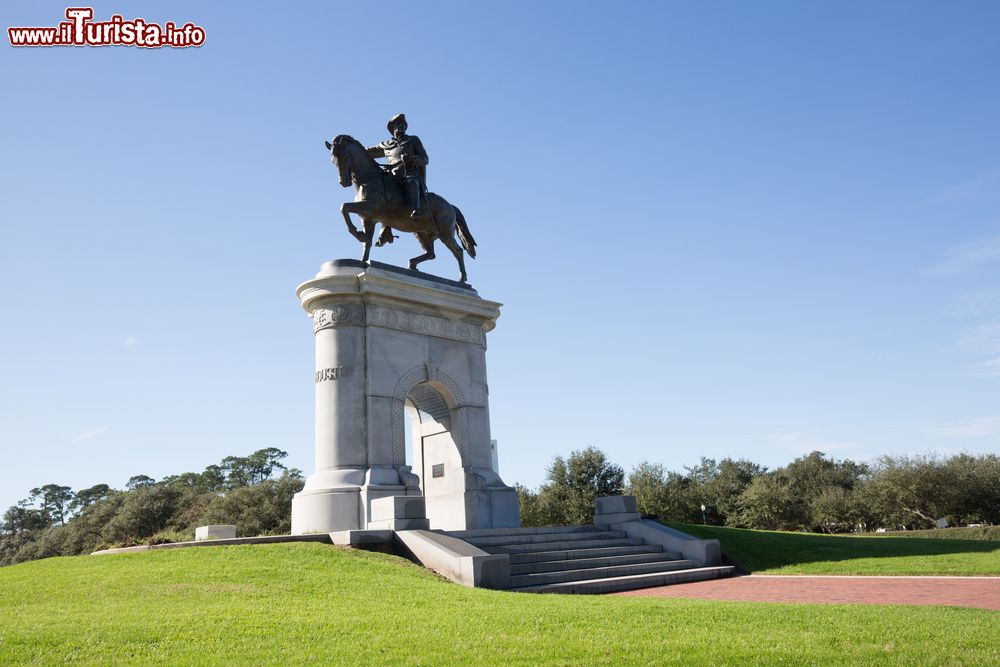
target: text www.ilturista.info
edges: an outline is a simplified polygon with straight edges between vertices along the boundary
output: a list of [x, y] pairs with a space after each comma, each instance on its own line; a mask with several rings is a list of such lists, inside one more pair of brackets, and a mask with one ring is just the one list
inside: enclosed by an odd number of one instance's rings
[[67, 20], [54, 27], [9, 27], [8, 32], [10, 43], [14, 47], [89, 46], [134, 46], [146, 48], [169, 48], [200, 47], [205, 41], [205, 29], [189, 22], [180, 27], [170, 20], [162, 26], [155, 23], [148, 23], [142, 18], [126, 20], [120, 15], [114, 15], [107, 21], [93, 23], [94, 10], [89, 7], [70, 7], [64, 12]]

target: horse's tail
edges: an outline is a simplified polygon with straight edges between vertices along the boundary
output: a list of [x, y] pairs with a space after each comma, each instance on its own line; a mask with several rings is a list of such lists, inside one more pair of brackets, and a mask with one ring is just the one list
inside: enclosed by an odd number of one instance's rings
[[458, 207], [453, 205], [456, 214], [457, 224], [457, 231], [461, 244], [472, 259], [476, 257], [476, 242], [471, 233], [468, 227], [464, 216]]

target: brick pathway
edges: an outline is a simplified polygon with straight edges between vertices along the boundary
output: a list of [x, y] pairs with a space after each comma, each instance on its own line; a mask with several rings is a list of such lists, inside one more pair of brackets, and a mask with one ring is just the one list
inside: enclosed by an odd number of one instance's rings
[[617, 595], [781, 602], [859, 604], [945, 605], [1000, 610], [1000, 577], [888, 577], [866, 576], [796, 576], [750, 575], [617, 593]]

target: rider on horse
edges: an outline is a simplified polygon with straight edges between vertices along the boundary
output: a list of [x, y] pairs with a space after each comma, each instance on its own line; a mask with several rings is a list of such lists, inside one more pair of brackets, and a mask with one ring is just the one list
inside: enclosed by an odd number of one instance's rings
[[[388, 162], [384, 167], [396, 180], [401, 185], [407, 200], [407, 204], [411, 210], [411, 218], [416, 218], [422, 215], [421, 199], [426, 190], [426, 166], [429, 161], [427, 153], [418, 137], [406, 134], [408, 125], [404, 114], [397, 114], [388, 121], [387, 128], [392, 136], [376, 146], [367, 148], [368, 155], [374, 158], [386, 157]], [[391, 228], [385, 227], [378, 241], [379, 247], [394, 240]]]

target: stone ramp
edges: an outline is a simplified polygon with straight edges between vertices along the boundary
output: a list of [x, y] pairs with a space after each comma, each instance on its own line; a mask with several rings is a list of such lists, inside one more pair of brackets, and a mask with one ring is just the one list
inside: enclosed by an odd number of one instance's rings
[[610, 526], [570, 526], [561, 527], [487, 529], [455, 531], [446, 533], [490, 554], [507, 556], [510, 563], [510, 582], [507, 588], [512, 591], [540, 593], [608, 593], [732, 576], [735, 568], [728, 566], [703, 567], [701, 561], [684, 557], [678, 552], [665, 550], [661, 544], [653, 544]]

